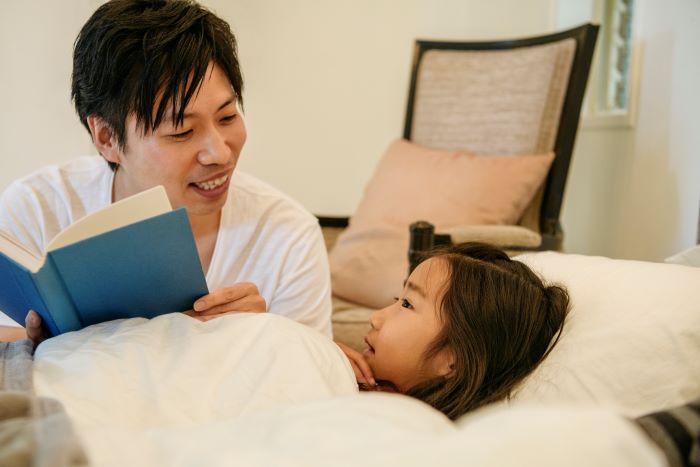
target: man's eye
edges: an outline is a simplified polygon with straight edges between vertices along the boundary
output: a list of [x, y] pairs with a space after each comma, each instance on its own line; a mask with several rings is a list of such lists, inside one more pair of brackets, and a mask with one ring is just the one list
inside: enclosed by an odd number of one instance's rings
[[169, 135], [170, 138], [177, 139], [184, 139], [188, 137], [192, 132], [192, 130], [188, 130], [183, 132]]

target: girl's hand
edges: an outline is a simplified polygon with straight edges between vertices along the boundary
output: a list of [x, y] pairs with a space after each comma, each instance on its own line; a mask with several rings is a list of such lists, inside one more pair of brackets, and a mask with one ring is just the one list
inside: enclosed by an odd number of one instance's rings
[[192, 310], [184, 313], [201, 321], [207, 321], [229, 313], [238, 312], [267, 312], [266, 300], [261, 296], [256, 285], [252, 283], [238, 283], [230, 286], [217, 289], [202, 297], [195, 302]]
[[337, 341], [336, 343], [348, 358], [351, 364], [358, 383], [366, 384], [374, 387], [376, 384], [371, 368], [361, 353]]

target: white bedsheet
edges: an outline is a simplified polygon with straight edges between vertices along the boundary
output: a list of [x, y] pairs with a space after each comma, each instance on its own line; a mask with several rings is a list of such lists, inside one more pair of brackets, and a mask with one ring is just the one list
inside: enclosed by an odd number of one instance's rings
[[50, 340], [38, 347], [34, 374], [37, 393], [63, 401], [92, 463], [99, 466], [317, 466], [456, 465], [496, 466], [513, 465], [566, 465], [655, 466], [664, 465], [659, 454], [636, 429], [612, 412], [571, 409], [497, 407], [467, 415], [457, 425], [429, 406], [404, 396], [376, 393], [358, 394], [351, 367], [340, 351], [327, 337], [289, 320], [273, 315], [234, 315], [203, 323], [177, 313], [152, 320], [135, 319], [102, 324]]
[[203, 323], [181, 314], [169, 314], [149, 321], [144, 319], [121, 320], [93, 326], [46, 341], [36, 350], [34, 378], [37, 393], [60, 400], [75, 423], [79, 435], [85, 439], [92, 457], [106, 462], [100, 450], [92, 450], [92, 440], [101, 445], [100, 433], [128, 431], [132, 436], [145, 430], [164, 428], [186, 431], [207, 424], [230, 420], [240, 415], [306, 401], [357, 393], [357, 387], [351, 366], [338, 347], [322, 334], [288, 319], [273, 314], [237, 314]]
[[455, 425], [428, 406], [404, 396], [375, 393], [363, 393], [288, 406], [280, 409], [246, 414], [233, 419], [201, 424], [184, 429], [162, 427], [131, 430], [101, 426], [86, 434], [83, 440], [89, 447], [94, 465], [117, 466], [288, 466], [309, 467], [349, 466], [403, 467], [448, 466], [499, 467], [515, 466], [620, 467], [659, 467], [667, 465], [660, 452], [649, 444], [638, 430], [618, 416], [606, 411], [563, 408], [498, 408], [475, 413], [467, 417], [463, 424]]

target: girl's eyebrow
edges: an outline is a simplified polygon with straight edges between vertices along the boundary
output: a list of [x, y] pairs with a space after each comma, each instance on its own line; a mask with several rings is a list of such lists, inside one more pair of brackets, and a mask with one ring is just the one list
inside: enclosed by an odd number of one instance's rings
[[409, 281], [404, 285], [410, 290], [416, 291], [422, 298], [426, 298], [426, 294], [424, 290], [416, 284], [410, 281]]

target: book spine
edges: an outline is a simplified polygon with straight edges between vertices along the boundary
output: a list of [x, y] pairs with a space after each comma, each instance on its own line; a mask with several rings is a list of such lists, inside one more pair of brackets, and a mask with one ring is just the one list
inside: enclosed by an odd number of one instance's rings
[[34, 281], [39, 292], [55, 325], [58, 334], [80, 329], [84, 327], [79, 317], [72, 299], [55, 264], [50, 252], [46, 258], [45, 264], [38, 272], [34, 274]]

